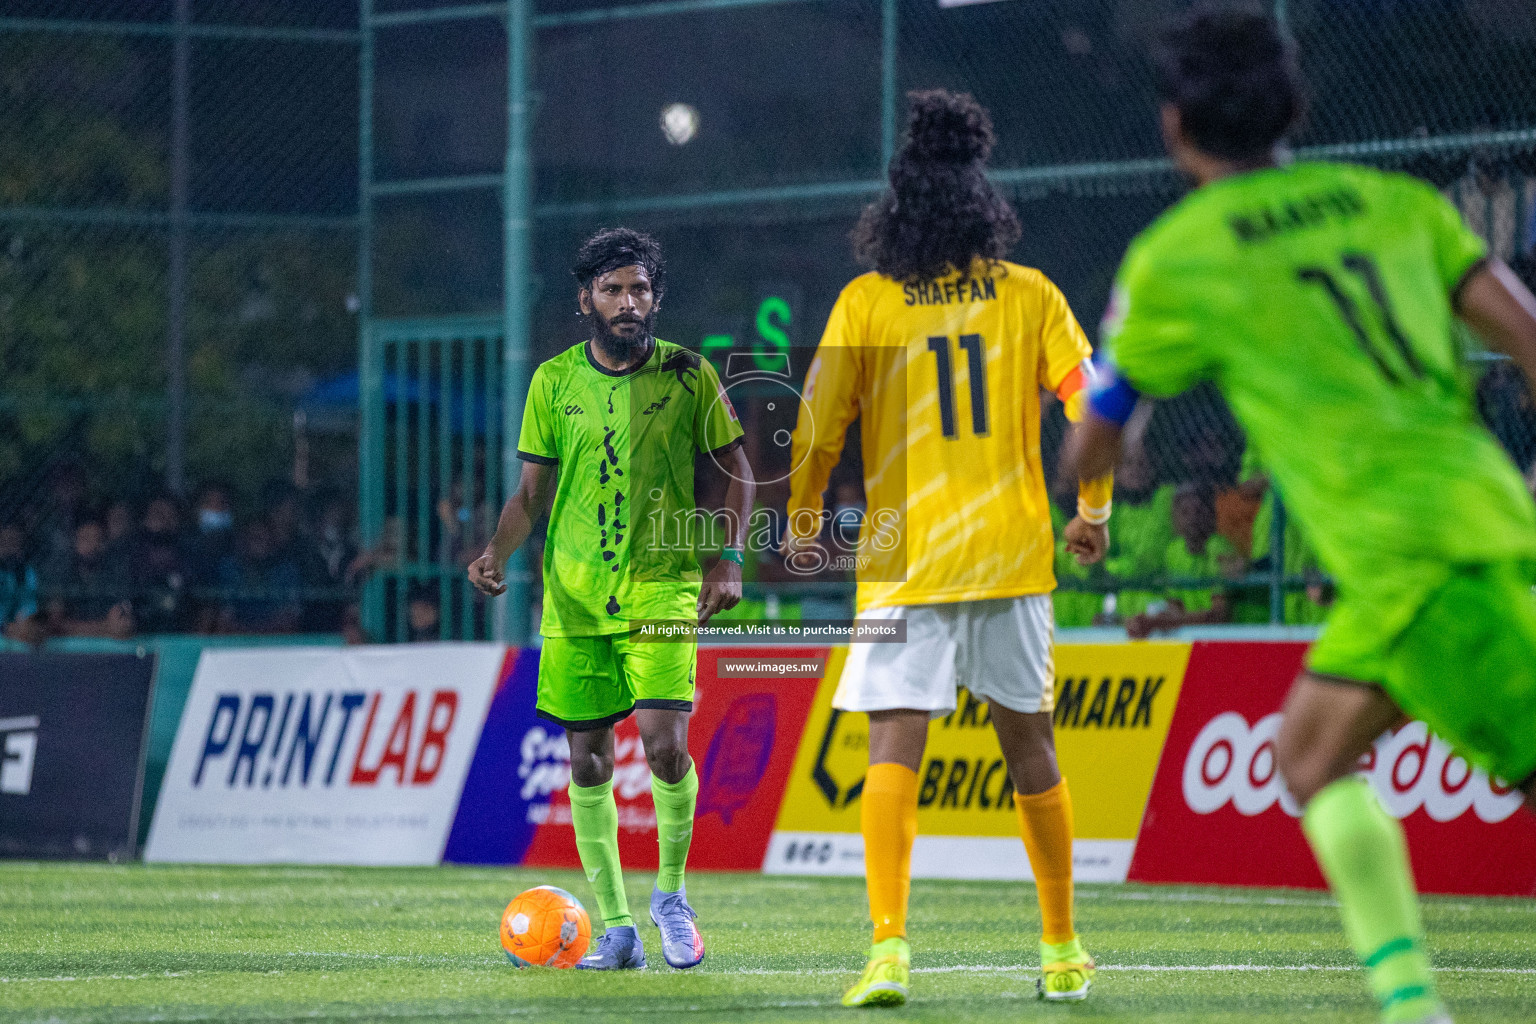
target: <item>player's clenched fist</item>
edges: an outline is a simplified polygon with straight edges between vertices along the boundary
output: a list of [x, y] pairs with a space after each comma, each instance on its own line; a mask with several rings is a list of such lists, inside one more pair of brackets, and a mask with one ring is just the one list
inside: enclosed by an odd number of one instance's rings
[[1100, 561], [1106, 554], [1109, 542], [1107, 524], [1092, 524], [1079, 516], [1073, 518], [1064, 529], [1063, 537], [1067, 551], [1075, 555], [1079, 565], [1088, 565]]
[[716, 612], [734, 608], [741, 600], [743, 592], [740, 566], [722, 557], [703, 582], [697, 602], [698, 625], [704, 625]]
[[499, 562], [491, 552], [486, 552], [468, 565], [468, 578], [478, 591], [489, 596], [498, 596], [506, 592], [507, 587], [504, 581], [504, 571]]

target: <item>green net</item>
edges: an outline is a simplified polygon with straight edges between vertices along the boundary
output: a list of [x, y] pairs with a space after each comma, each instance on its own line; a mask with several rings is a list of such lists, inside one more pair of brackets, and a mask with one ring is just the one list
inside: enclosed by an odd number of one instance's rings
[[[356, 486], [358, 322], [499, 314], [505, 307], [509, 66], [506, 4], [442, 0], [10, 0], [0, 17], [0, 341], [7, 388], [0, 397], [0, 513], [37, 504], [53, 466], [83, 466], [104, 493], [156, 487], [176, 461], [187, 484], [218, 475], [254, 486], [271, 477]], [[998, 131], [994, 176], [1016, 205], [1025, 233], [1012, 257], [1046, 271], [1093, 334], [1125, 244], [1183, 190], [1162, 159], [1147, 51], [1149, 35], [1184, 3], [1150, 0], [541, 0], [531, 7], [532, 359], [545, 358], [581, 337], [567, 268], [578, 242], [597, 227], [621, 223], [657, 232], [670, 254], [673, 281], [660, 333], [685, 345], [814, 345], [840, 287], [857, 272], [847, 235], [861, 207], [878, 193], [909, 89], [940, 86], [969, 91], [990, 108]], [[1299, 39], [1312, 100], [1300, 151], [1400, 168], [1433, 181], [1519, 273], [1536, 280], [1536, 8], [1507, 0], [1281, 0], [1276, 9]], [[1242, 436], [1217, 396], [1202, 389], [1159, 406], [1146, 427], [1139, 486], [1122, 488], [1121, 511], [1145, 507], [1147, 545], [1161, 543], [1169, 488], [1206, 487], [1244, 562], [1238, 577], [1253, 607], [1306, 619], [1326, 590], [1282, 514], [1244, 467]], [[1063, 586], [1079, 593], [1074, 623], [1158, 601], [1174, 590], [1169, 560], [1135, 556], [1086, 573], [1063, 564]], [[1524, 471], [1536, 455], [1531, 400], [1507, 364], [1476, 361], [1478, 409]], [[845, 577], [776, 584], [767, 565], [755, 567], [754, 608], [798, 614], [797, 601], [843, 600]], [[363, 446], [391, 444], [408, 380], [368, 379], [362, 397], [383, 403]], [[374, 481], [363, 500], [377, 543], [394, 484]], [[176, 324], [185, 343], [186, 388], [174, 389], [166, 352]], [[1048, 410], [1044, 442], [1050, 470], [1065, 426], [1059, 408]], [[484, 462], [483, 412], [454, 448]], [[415, 506], [436, 508], [437, 486], [410, 493]], [[839, 484], [857, 481], [852, 451]]]
[[[140, 518], [154, 496], [178, 487], [188, 496], [215, 481], [229, 490], [241, 525], [265, 518], [276, 482], [310, 495], [354, 491], [357, 434], [354, 408], [329, 401], [322, 383], [350, 374], [356, 359], [358, 33], [356, 5], [242, 0], [12, 0], [0, 17], [0, 336], [0, 526], [21, 526], [50, 620], [97, 620], [102, 605], [131, 602], [138, 630], [213, 628], [231, 595], [214, 556], [171, 563], [156, 581], [141, 571]], [[74, 571], [76, 529], [86, 522], [109, 524], [110, 584]], [[328, 585], [311, 574], [303, 582], [317, 593]], [[261, 584], [246, 576], [236, 585], [248, 593]], [[179, 338], [182, 356], [172, 360], [172, 337]]]

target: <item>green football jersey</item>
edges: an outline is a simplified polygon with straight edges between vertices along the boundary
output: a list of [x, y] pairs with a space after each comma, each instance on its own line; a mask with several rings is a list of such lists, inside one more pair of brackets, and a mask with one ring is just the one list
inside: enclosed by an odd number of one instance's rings
[[1106, 352], [1117, 373], [1142, 393], [1165, 398], [1207, 379], [1217, 385], [1327, 569], [1344, 589], [1371, 583], [1373, 566], [1392, 558], [1467, 563], [1536, 556], [1536, 510], [1513, 464], [1476, 417], [1453, 322], [1453, 296], [1484, 255], [1484, 245], [1431, 187], [1410, 177], [1342, 164], [1304, 163], [1233, 176], [1199, 188], [1135, 239], [1122, 266], [1103, 330]]
[[687, 349], [658, 339], [648, 360], [632, 371], [617, 374], [596, 363], [584, 342], [539, 365], [532, 378], [518, 444], [520, 459], [559, 466], [544, 556], [544, 599], [541, 632], [546, 637], [594, 636], [629, 631], [633, 620], [662, 619], [694, 621], [702, 574], [694, 549], [708, 518], [696, 510], [694, 491], [695, 456], [700, 452], [722, 454], [738, 444], [744, 431], [712, 365]]

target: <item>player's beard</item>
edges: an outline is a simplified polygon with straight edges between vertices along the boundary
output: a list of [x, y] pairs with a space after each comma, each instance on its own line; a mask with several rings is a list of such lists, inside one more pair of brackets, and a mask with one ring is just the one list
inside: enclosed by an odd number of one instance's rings
[[624, 365], [632, 363], [647, 353], [653, 341], [654, 331], [655, 309], [651, 310], [644, 318], [632, 317], [632, 322], [639, 322], [640, 328], [629, 336], [615, 332], [613, 322], [604, 317], [594, 308], [588, 317], [592, 341], [609, 360]]

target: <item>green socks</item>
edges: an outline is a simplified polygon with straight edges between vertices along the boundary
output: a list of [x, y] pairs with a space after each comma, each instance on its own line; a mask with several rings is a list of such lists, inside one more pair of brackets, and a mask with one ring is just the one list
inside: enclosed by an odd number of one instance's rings
[[656, 813], [659, 848], [659, 868], [655, 885], [664, 892], [678, 892], [683, 886], [684, 872], [691, 839], [699, 784], [695, 766], [691, 764], [685, 776], [678, 783], [667, 783], [652, 775], [652, 789]]
[[1364, 779], [1353, 776], [1329, 784], [1310, 801], [1303, 817], [1303, 829], [1340, 905], [1346, 935], [1360, 960], [1369, 970], [1373, 992], [1381, 1005], [1385, 1022], [1418, 1020], [1440, 1007], [1423, 942], [1418, 903], [1401, 826], [1387, 814]]
[[579, 856], [587, 878], [594, 890], [605, 928], [633, 926], [624, 889], [617, 842], [618, 824], [617, 810], [610, 780], [600, 785], [588, 788], [571, 783], [569, 790], [573, 824]]
[[[605, 927], [632, 926], [619, 859], [617, 810], [611, 780], [591, 788], [570, 784], [569, 792], [576, 843], [582, 866], [594, 890]], [[672, 785], [652, 776], [652, 789], [656, 810], [660, 858], [657, 885], [662, 891], [675, 892], [682, 888], [684, 871], [691, 838], [698, 787], [697, 773], [692, 765], [683, 779]]]
[[[617, 840], [618, 827], [617, 810], [610, 781], [588, 788], [571, 783], [569, 791], [577, 849], [589, 882], [593, 887], [605, 927], [633, 926], [624, 890]], [[656, 809], [659, 849], [658, 889], [672, 893], [681, 889], [691, 839], [698, 787], [697, 770], [691, 765], [685, 777], [673, 785], [652, 776], [652, 790]]]

